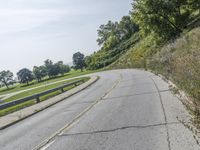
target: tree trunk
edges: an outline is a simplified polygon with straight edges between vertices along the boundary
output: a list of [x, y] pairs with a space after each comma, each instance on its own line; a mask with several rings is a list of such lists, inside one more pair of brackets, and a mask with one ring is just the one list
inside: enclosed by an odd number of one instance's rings
[[9, 88], [9, 87], [7, 83], [5, 82], [4, 83], [6, 86], [8, 90]]

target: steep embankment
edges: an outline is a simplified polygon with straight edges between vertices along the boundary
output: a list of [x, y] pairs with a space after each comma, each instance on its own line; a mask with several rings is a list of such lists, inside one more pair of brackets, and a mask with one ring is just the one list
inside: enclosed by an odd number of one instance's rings
[[[139, 42], [125, 54], [115, 62], [108, 67], [113, 68], [145, 68], [161, 74], [173, 81], [178, 87], [186, 92], [192, 98], [195, 105], [200, 106], [200, 27], [194, 29], [184, 34], [173, 42], [171, 42], [162, 46], [164, 44], [159, 44], [154, 40], [153, 36], [149, 36], [145, 38]], [[200, 115], [200, 109], [196, 109], [198, 110], [197, 114]]]

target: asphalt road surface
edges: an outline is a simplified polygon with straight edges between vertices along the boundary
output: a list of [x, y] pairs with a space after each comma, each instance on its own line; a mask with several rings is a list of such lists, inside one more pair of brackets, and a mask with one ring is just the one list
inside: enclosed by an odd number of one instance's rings
[[37, 149], [46, 150], [200, 150], [196, 136], [186, 125], [190, 120], [190, 116], [182, 104], [170, 91], [168, 85], [160, 78], [151, 73], [139, 70], [114, 70], [94, 74], [100, 76], [100, 80], [83, 91], [39, 113], [16, 124], [6, 129], [0, 131], [0, 150], [32, 150]]

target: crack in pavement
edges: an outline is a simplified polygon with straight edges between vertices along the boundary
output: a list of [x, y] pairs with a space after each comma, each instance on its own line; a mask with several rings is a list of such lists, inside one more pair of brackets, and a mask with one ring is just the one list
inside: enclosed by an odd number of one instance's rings
[[172, 122], [170, 123], [164, 123], [156, 124], [148, 125], [140, 126], [142, 125], [138, 126], [127, 126], [113, 129], [107, 130], [102, 130], [89, 132], [81, 133], [65, 134], [59, 135], [59, 137], [75, 136], [80, 135], [88, 135], [92, 134], [105, 133], [113, 132], [121, 130], [132, 129], [142, 129], [154, 127], [165, 126], [168, 124], [169, 125], [180, 124], [180, 122]]
[[[155, 91], [151, 92], [147, 92], [130, 95], [127, 95], [115, 97], [104, 98], [104, 100], [108, 100], [121, 98], [128, 97], [132, 97], [137, 96], [144, 95], [157, 94], [158, 93], [158, 91]], [[162, 93], [167, 92], [171, 90], [162, 90], [160, 91], [159, 92]]]
[[120, 86], [117, 88], [123, 88], [134, 87], [132, 86], [142, 85], [140, 84], [144, 85], [153, 84], [149, 82], [143, 82], [141, 83], [133, 84], [125, 86]]
[[168, 121], [167, 120], [166, 112], [164, 106], [161, 94], [159, 89], [156, 83], [152, 77], [150, 76], [149, 75], [150, 78], [153, 82], [157, 90], [157, 92], [159, 96], [160, 101], [163, 112], [164, 118], [166, 124], [165, 125], [167, 135], [168, 149], [171, 150], [171, 146], [169, 134], [169, 130], [167, 124]]

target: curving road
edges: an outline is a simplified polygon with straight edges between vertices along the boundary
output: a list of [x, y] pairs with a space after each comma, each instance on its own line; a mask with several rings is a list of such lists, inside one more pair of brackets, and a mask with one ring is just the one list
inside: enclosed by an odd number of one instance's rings
[[115, 70], [92, 74], [100, 76], [100, 80], [83, 91], [37, 114], [6, 129], [0, 131], [0, 150], [31, 150], [35, 149], [50, 150], [199, 150], [200, 148], [194, 134], [186, 126], [190, 119], [189, 115], [182, 104], [169, 90], [168, 84], [158, 77], [151, 73], [139, 70]]

